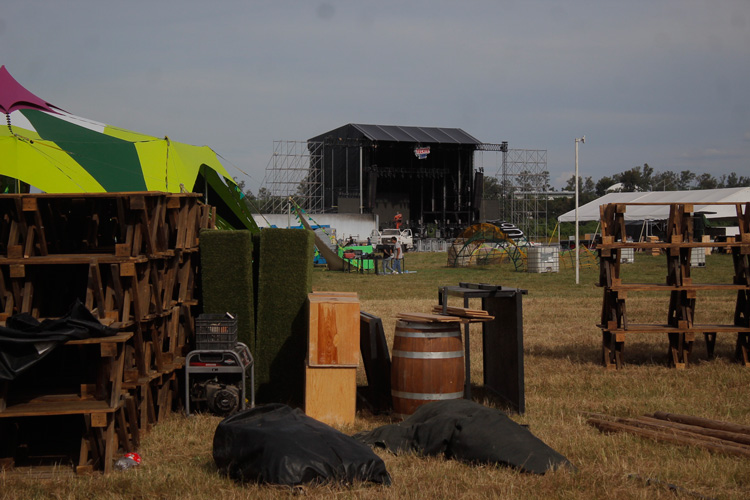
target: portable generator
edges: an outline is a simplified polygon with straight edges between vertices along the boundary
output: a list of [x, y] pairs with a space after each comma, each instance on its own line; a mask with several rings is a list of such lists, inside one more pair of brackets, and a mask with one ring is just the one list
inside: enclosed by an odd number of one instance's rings
[[185, 362], [185, 396], [186, 414], [190, 415], [192, 409], [198, 411], [207, 410], [219, 416], [227, 416], [246, 408], [246, 373], [250, 370], [250, 406], [254, 408], [254, 361], [249, 349], [245, 344], [236, 341], [237, 329], [236, 318], [228, 314], [202, 314], [196, 320], [196, 349], [187, 354]]

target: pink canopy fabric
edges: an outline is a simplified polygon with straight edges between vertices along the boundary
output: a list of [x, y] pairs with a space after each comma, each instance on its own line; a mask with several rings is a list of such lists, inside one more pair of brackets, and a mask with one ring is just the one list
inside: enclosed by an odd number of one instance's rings
[[36, 109], [56, 113], [55, 107], [32, 93], [25, 88], [14, 79], [4, 66], [0, 66], [0, 89], [3, 89], [0, 93], [0, 110], [7, 115], [16, 110], [23, 109]]

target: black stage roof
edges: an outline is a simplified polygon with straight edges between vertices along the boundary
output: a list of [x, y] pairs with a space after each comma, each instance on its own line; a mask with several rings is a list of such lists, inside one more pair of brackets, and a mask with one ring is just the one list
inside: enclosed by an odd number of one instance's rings
[[404, 142], [426, 144], [481, 145], [480, 141], [459, 128], [426, 127], [358, 124], [348, 124], [320, 135], [309, 139], [310, 142], [324, 142], [334, 140], [357, 140], [366, 139], [372, 141]]

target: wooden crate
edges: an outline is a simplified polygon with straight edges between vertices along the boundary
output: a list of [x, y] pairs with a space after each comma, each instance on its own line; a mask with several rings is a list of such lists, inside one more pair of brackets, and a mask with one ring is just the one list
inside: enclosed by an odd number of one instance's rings
[[359, 363], [359, 329], [360, 305], [357, 296], [337, 295], [328, 295], [318, 292], [309, 295], [309, 315], [308, 366], [341, 366], [356, 367]]
[[356, 410], [356, 367], [315, 367], [307, 366], [305, 378], [305, 412], [308, 416], [328, 424], [350, 424], [354, 422]]

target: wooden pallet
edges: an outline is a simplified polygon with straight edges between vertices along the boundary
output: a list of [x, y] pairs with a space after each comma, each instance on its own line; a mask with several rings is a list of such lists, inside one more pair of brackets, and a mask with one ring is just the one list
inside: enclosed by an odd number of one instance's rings
[[31, 418], [41, 411], [49, 418], [70, 414], [83, 415], [87, 425], [80, 451], [75, 462], [79, 472], [90, 470], [110, 470], [112, 449], [135, 449], [144, 433], [173, 409], [181, 393], [177, 389], [177, 371], [181, 369], [194, 337], [193, 320], [198, 301], [195, 294], [198, 263], [198, 237], [201, 229], [213, 227], [215, 209], [200, 202], [200, 194], [128, 193], [0, 195], [0, 321], [19, 313], [28, 313], [38, 319], [62, 316], [76, 297], [103, 323], [109, 325], [128, 337], [117, 352], [120, 373], [118, 385], [110, 388], [107, 409], [89, 408], [91, 383], [81, 388], [75, 400], [62, 405], [55, 382], [50, 385], [48, 394], [35, 395], [38, 404], [45, 398], [47, 407], [37, 406], [28, 414], [23, 413], [23, 407], [5, 398], [15, 394], [13, 384], [0, 384], [0, 409], [5, 406], [0, 418]]
[[[665, 334], [669, 342], [667, 353], [668, 364], [677, 368], [687, 368], [695, 334], [705, 335], [708, 356], [712, 357], [717, 333], [727, 332], [737, 334], [736, 357], [744, 366], [750, 366], [750, 203], [735, 203], [740, 237], [724, 242], [695, 241], [693, 231], [693, 203], [671, 203], [667, 225], [667, 241], [628, 242], [625, 230], [625, 215], [628, 204], [616, 204], [602, 205], [600, 209], [602, 233], [597, 245], [600, 261], [599, 285], [604, 289], [600, 326], [602, 333], [602, 359], [606, 368], [615, 369], [622, 367], [626, 333], [650, 333]], [[626, 248], [658, 250], [667, 256], [667, 276], [665, 283], [624, 283], [621, 277], [621, 251]], [[731, 252], [736, 272], [731, 283], [707, 284], [694, 284], [691, 275], [691, 251], [700, 251], [717, 246]], [[666, 324], [634, 325], [628, 317], [627, 300], [630, 294], [642, 291], [658, 291], [670, 293]], [[694, 323], [695, 311], [698, 304], [699, 291], [737, 291], [734, 318], [720, 325], [702, 325]]]

